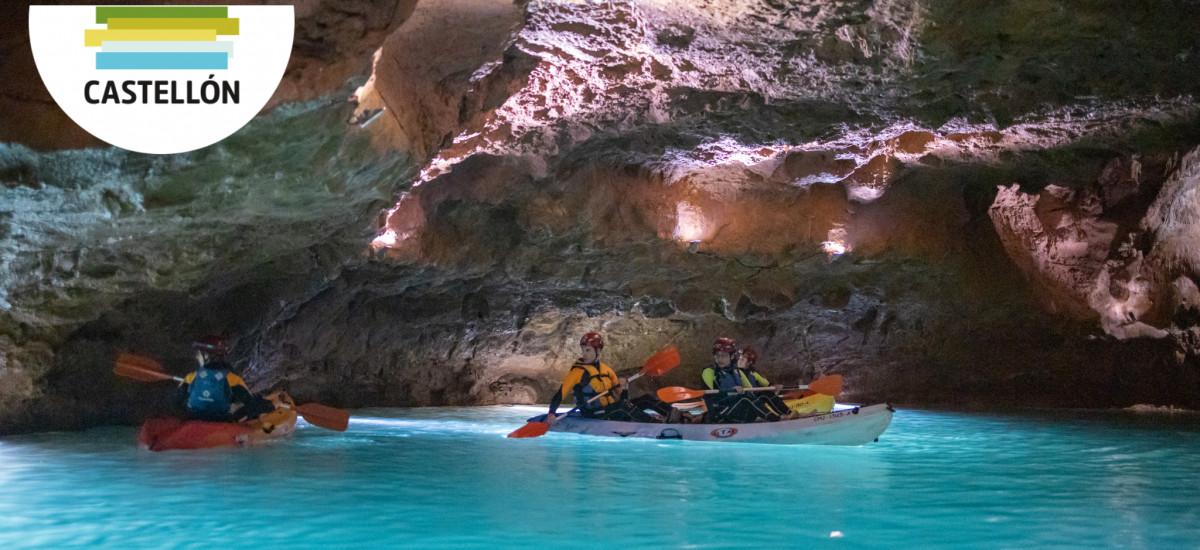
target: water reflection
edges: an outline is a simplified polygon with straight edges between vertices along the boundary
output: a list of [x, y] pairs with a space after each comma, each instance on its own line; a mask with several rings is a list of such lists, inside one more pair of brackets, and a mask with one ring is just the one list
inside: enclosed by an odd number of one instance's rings
[[[539, 438], [515, 440], [503, 437], [539, 411], [515, 407], [359, 410], [348, 431], [340, 434], [301, 424], [295, 437], [255, 448], [156, 453], [135, 449], [133, 428], [9, 437], [0, 448], [0, 548], [157, 548], [192, 545], [199, 531], [213, 547], [419, 546], [425, 548], [508, 548], [606, 546], [620, 547], [727, 548], [829, 545], [860, 548], [1041, 546], [1183, 548], [1200, 536], [1200, 488], [1193, 463], [1200, 445], [1198, 422], [1077, 413], [981, 414], [901, 410], [879, 443], [858, 447], [786, 446], [603, 438], [554, 433]], [[592, 525], [619, 526], [594, 531]]]

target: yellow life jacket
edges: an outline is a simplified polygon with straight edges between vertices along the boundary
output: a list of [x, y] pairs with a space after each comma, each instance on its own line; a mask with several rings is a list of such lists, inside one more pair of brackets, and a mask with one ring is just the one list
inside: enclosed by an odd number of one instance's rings
[[580, 381], [573, 387], [577, 406], [580, 410], [589, 409], [594, 410], [608, 407], [616, 401], [617, 396], [611, 392], [589, 403], [591, 398], [616, 386], [616, 379], [610, 368], [600, 362], [599, 366], [580, 362], [576, 362], [571, 368], [580, 370]]

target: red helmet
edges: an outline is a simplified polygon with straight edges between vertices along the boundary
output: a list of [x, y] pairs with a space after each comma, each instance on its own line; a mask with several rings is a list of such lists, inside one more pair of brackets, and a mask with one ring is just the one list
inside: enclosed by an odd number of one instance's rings
[[748, 361], [750, 365], [756, 364], [758, 357], [758, 353], [752, 348], [748, 347], [740, 350], [740, 356], [745, 357]]
[[604, 342], [601, 336], [597, 333], [593, 332], [589, 332], [582, 337], [580, 341], [580, 346], [590, 346], [594, 348], [598, 351], [604, 347]]
[[715, 354], [719, 352], [724, 352], [732, 354], [737, 350], [734, 342], [731, 338], [721, 337], [715, 340], [712, 347], [712, 353]]
[[227, 338], [215, 335], [209, 335], [193, 343], [193, 350], [200, 351], [219, 356], [223, 356], [227, 354], [229, 349]]

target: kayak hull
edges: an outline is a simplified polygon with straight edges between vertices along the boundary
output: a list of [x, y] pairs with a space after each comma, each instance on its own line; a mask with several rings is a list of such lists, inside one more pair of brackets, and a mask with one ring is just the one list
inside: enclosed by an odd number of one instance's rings
[[139, 445], [152, 451], [183, 450], [224, 447], [242, 447], [289, 436], [294, 432], [297, 416], [293, 409], [281, 407], [252, 421], [241, 423], [207, 422], [203, 421], [186, 421], [176, 418], [156, 418], [147, 420], [142, 427], [139, 436]]
[[[835, 411], [799, 419], [774, 422], [739, 424], [675, 424], [624, 422], [585, 418], [574, 413], [558, 420], [550, 427], [549, 431], [613, 437], [636, 437], [658, 439], [676, 439], [690, 441], [706, 441], [781, 444], [862, 445], [876, 440], [890, 424], [894, 411], [887, 403]], [[539, 415], [529, 421], [544, 421], [546, 415]]]

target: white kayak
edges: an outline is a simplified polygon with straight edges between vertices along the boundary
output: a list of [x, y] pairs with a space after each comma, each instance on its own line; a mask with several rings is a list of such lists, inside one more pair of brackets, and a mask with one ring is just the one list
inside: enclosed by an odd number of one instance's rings
[[[792, 420], [743, 424], [674, 424], [615, 421], [585, 418], [574, 412], [558, 420], [550, 427], [550, 431], [602, 436], [730, 442], [787, 444], [862, 445], [876, 440], [890, 425], [894, 410], [889, 404], [872, 405], [835, 410], [829, 413]], [[544, 421], [545, 415], [529, 418], [531, 422]]]

